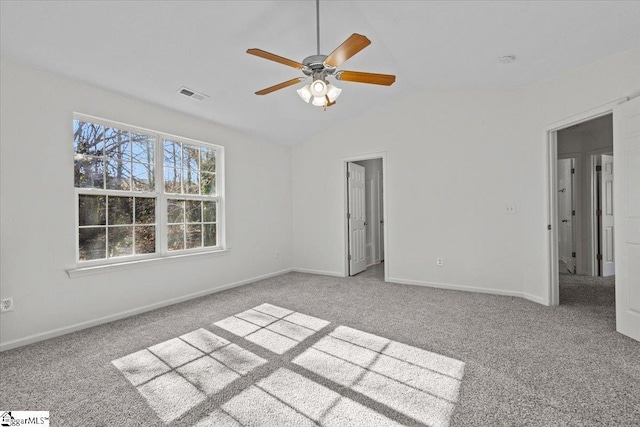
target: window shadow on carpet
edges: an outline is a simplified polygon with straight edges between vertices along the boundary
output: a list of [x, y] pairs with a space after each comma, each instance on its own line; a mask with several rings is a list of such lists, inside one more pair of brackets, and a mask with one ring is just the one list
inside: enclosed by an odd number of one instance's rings
[[[395, 426], [406, 425], [447, 426], [457, 403], [465, 365], [462, 361], [344, 326], [329, 328], [330, 322], [266, 303], [218, 321], [214, 325], [236, 337], [233, 342], [202, 328], [117, 359], [111, 362], [137, 390], [150, 407], [165, 424], [185, 425], [183, 421], [196, 419], [192, 424], [198, 427], [213, 426], [293, 425], [298, 426]], [[273, 354], [271, 361], [243, 347], [252, 346], [266, 350], [262, 356]]]

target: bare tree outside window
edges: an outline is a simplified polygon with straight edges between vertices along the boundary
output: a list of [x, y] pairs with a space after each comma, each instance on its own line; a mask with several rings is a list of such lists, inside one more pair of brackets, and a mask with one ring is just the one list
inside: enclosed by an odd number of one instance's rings
[[[167, 212], [169, 232], [168, 245], [168, 251], [199, 248], [217, 245], [216, 234], [217, 230], [215, 216], [215, 203], [201, 200], [191, 200], [187, 195], [198, 195], [211, 196], [215, 195], [215, 150], [208, 148], [165, 139], [164, 144], [165, 192], [186, 197], [168, 199]], [[209, 212], [213, 212], [208, 221], [204, 220], [205, 205]]]
[[[217, 198], [216, 189], [216, 148], [167, 138], [127, 128], [94, 123], [76, 118], [73, 122], [74, 142], [74, 180], [78, 195], [78, 261], [92, 261], [155, 254], [159, 253], [157, 237], [159, 229], [165, 236], [164, 251], [198, 250], [218, 246]], [[157, 150], [161, 152], [162, 163], [159, 172], [155, 162]], [[163, 212], [159, 210], [159, 206], [167, 206]]]

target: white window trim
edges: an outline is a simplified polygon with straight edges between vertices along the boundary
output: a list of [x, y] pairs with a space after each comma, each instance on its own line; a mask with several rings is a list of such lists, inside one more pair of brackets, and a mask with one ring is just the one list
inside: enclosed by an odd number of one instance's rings
[[185, 260], [201, 257], [224, 255], [228, 254], [233, 249], [230, 247], [223, 249], [195, 252], [197, 253], [183, 253], [162, 257], [157, 256], [141, 259], [131, 259], [134, 257], [128, 257], [127, 261], [123, 262], [85, 266], [71, 268], [66, 270], [67, 275], [71, 278], [75, 278], [127, 270], [135, 268]]
[[[80, 120], [108, 127], [114, 127], [131, 132], [150, 135], [156, 138], [154, 148], [155, 170], [155, 189], [151, 192], [128, 191], [74, 187], [75, 193], [75, 267], [66, 270], [69, 277], [74, 277], [142, 265], [155, 261], [174, 259], [181, 259], [195, 255], [218, 254], [230, 251], [226, 244], [225, 200], [224, 196], [225, 186], [225, 164], [224, 147], [219, 145], [131, 125], [84, 114], [73, 112], [73, 120]], [[79, 195], [99, 195], [129, 197], [154, 197], [156, 201], [156, 253], [135, 255], [86, 261], [80, 261], [79, 252]], [[209, 147], [216, 151], [216, 196], [211, 196], [196, 194], [164, 193], [164, 140], [168, 140], [200, 146]], [[217, 246], [169, 251], [167, 245], [167, 237], [168, 225], [166, 221], [167, 199], [215, 201], [217, 205], [216, 210], [216, 230]]]

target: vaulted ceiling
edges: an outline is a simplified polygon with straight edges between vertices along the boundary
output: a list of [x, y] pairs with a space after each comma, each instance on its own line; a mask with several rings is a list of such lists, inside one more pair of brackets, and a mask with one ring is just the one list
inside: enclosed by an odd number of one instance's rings
[[[373, 43], [339, 68], [398, 75], [396, 83], [389, 87], [343, 82], [335, 83], [344, 90], [336, 105], [327, 110], [302, 103], [293, 86], [265, 96], [253, 95], [258, 90], [302, 75], [300, 71], [244, 53], [249, 48], [259, 48], [298, 61], [316, 53], [315, 0], [283, 1], [55, 1], [31, 2], [2, 0], [0, 34], [2, 56], [228, 126], [283, 144], [295, 144], [311, 135], [406, 95], [436, 88], [516, 87], [547, 78], [566, 70], [640, 46], [640, 1], [517, 2], [495, 1], [320, 1], [320, 33], [321, 53], [328, 54], [352, 33], [365, 34]], [[182, 85], [210, 96], [201, 102], [177, 94]], [[517, 55], [516, 62], [502, 65], [497, 59], [504, 54]]]

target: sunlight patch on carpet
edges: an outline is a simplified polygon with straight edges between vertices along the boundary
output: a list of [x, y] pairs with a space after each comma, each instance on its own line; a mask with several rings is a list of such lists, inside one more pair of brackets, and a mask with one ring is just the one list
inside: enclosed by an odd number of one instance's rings
[[222, 348], [211, 353], [211, 356], [241, 375], [245, 375], [262, 364], [268, 363], [266, 360], [245, 349], [242, 348], [235, 344], [230, 344]]
[[[384, 426], [397, 427], [406, 422], [435, 427], [447, 427], [458, 399], [465, 365], [462, 361], [345, 326], [330, 327], [328, 321], [266, 303], [219, 321], [213, 324], [238, 337], [226, 339], [202, 328], [162, 342], [112, 361], [114, 365], [135, 388], [165, 424], [171, 424], [180, 418], [199, 417], [195, 427], [217, 426], [228, 427], [257, 426]], [[278, 355], [270, 361], [244, 348], [248, 341]], [[286, 353], [313, 336], [317, 339], [287, 358]], [[260, 366], [266, 366], [251, 377], [246, 376]]]
[[253, 308], [255, 310], [278, 318], [282, 318], [294, 312], [293, 311], [266, 303], [265, 303]]
[[334, 331], [321, 339], [292, 362], [338, 384], [361, 394], [420, 422], [432, 426], [447, 426], [458, 398], [464, 363], [460, 361], [350, 328], [340, 326]]
[[296, 346], [303, 341], [331, 323], [327, 321], [266, 303], [261, 305], [218, 321], [214, 325], [234, 334], [244, 338], [276, 354], [283, 354]]
[[137, 389], [161, 420], [168, 423], [178, 418], [204, 401], [209, 396], [217, 394], [227, 386], [268, 361], [202, 328], [179, 337], [171, 339], [115, 360], [111, 362]]
[[[223, 414], [238, 424], [228, 424], [242, 426], [309, 426], [342, 427], [346, 426], [363, 427], [398, 427], [402, 425], [375, 411], [303, 376], [286, 369], [281, 368], [222, 405]], [[221, 411], [215, 411], [209, 417], [221, 418]]]
[[200, 420], [194, 427], [244, 427], [239, 422], [221, 410], [216, 410], [210, 414], [206, 417]]

